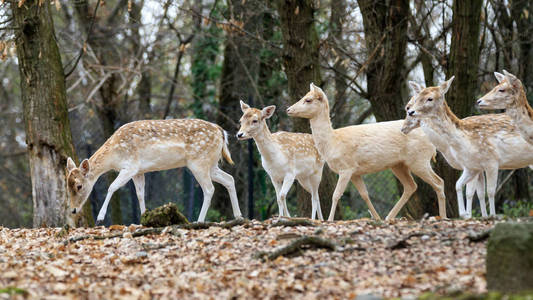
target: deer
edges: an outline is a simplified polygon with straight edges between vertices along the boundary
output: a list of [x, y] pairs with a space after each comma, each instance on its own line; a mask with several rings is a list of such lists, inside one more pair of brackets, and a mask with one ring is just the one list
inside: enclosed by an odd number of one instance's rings
[[491, 109], [505, 109], [505, 113], [510, 117], [520, 134], [528, 143], [533, 144], [533, 109], [528, 103], [525, 90], [521, 81], [514, 75], [503, 69], [503, 74], [496, 72], [494, 74], [499, 83], [488, 93], [476, 101], [479, 108], [484, 110]]
[[[466, 184], [466, 196], [467, 204], [465, 209], [464, 203], [462, 201], [458, 201], [458, 207], [460, 216], [467, 219], [472, 217], [472, 202], [474, 194], [477, 193], [482, 217], [488, 217], [487, 213], [485, 199], [485, 177], [483, 172], [474, 170], [469, 170], [469, 172], [475, 172], [474, 179]], [[424, 132], [449, 164], [454, 169], [463, 171], [465, 168], [455, 156], [455, 154], [447, 142], [441, 139], [437, 136], [438, 134], [429, 127], [423, 127]], [[421, 122], [419, 118], [416, 118], [407, 114], [401, 130], [404, 134], [409, 134], [412, 130], [421, 126]], [[413, 96], [408, 103], [412, 103], [414, 98]]]
[[400, 130], [404, 120], [357, 125], [333, 129], [330, 118], [330, 112], [328, 98], [322, 89], [311, 83], [309, 92], [298, 101], [287, 109], [287, 114], [292, 117], [297, 117], [309, 119], [313, 139], [318, 152], [332, 170], [339, 175], [332, 199], [332, 206], [328, 220], [333, 221], [337, 204], [350, 181], [352, 182], [367, 205], [373, 218], [379, 221], [380, 217], [371, 203], [362, 175], [390, 169], [403, 186], [403, 192], [399, 200], [386, 217], [386, 221], [394, 218], [416, 190], [417, 186], [411, 174], [413, 173], [432, 186], [437, 195], [440, 218], [446, 218], [444, 187], [444, 181], [431, 169], [431, 160], [436, 154], [436, 149], [424, 134], [422, 130], [416, 130], [409, 136], [403, 134]]
[[279, 211], [279, 217], [290, 217], [286, 202], [286, 196], [295, 179], [312, 196], [312, 210], [311, 217], [313, 221], [318, 213], [318, 219], [323, 220], [318, 191], [323, 169], [324, 163], [315, 147], [311, 134], [280, 131], [272, 134], [266, 122], [275, 112], [276, 106], [268, 106], [260, 110], [240, 101], [241, 110], [243, 114], [240, 120], [240, 128], [237, 134], [238, 140], [246, 140], [252, 138], [255, 142], [260, 153], [262, 165], [269, 176], [275, 189]]
[[[454, 79], [453, 75], [449, 80], [442, 83], [438, 86], [423, 88], [415, 82], [408, 82], [415, 95], [406, 105], [407, 116], [419, 120], [420, 126], [437, 148], [448, 152], [447, 158], [454, 157], [448, 161], [452, 165], [460, 165], [464, 171], [456, 183], [456, 190], [459, 203], [459, 213], [463, 215], [467, 214], [464, 208], [462, 190], [465, 184], [473, 180], [480, 172], [484, 172], [486, 177], [486, 188], [489, 201], [490, 216], [495, 216], [495, 206], [494, 199], [497, 187], [498, 169], [513, 169], [525, 167], [533, 163], [533, 146], [529, 144], [520, 136], [509, 117], [504, 114], [491, 114], [476, 116], [460, 119], [452, 112], [445, 100], [445, 95]], [[402, 129], [404, 133], [408, 133], [411, 129], [406, 127]]]
[[83, 159], [78, 168], [70, 156], [67, 160], [67, 183], [70, 196], [70, 207], [73, 214], [79, 213], [86, 201], [97, 179], [103, 174], [111, 170], [118, 171], [118, 176], [110, 185], [104, 202], [98, 214], [96, 225], [102, 224], [111, 198], [114, 192], [132, 179], [134, 184], [139, 203], [141, 215], [145, 212], [144, 191], [145, 184], [144, 173], [170, 169], [186, 166], [192, 172], [202, 189], [204, 197], [202, 206], [197, 222], [204, 222], [214, 191], [213, 181], [220, 183], [226, 188], [230, 196], [234, 217], [238, 219], [242, 217], [239, 207], [233, 177], [219, 168], [218, 163], [222, 157], [229, 163], [233, 164], [227, 145], [228, 140], [226, 132], [218, 125], [200, 119], [168, 119], [166, 120], [144, 120], [128, 123], [117, 129], [109, 139], [88, 159]]

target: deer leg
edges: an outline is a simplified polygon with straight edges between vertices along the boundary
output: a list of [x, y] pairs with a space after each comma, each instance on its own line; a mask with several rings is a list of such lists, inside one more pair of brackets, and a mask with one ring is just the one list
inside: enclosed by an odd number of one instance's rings
[[497, 185], [498, 169], [498, 167], [491, 167], [490, 169], [486, 169], [486, 173], [487, 185], [486, 187], [489, 200], [489, 202], [490, 216], [494, 216], [496, 215], [495, 210], [495, 197]]
[[283, 183], [283, 181], [278, 181], [278, 180], [271, 177], [271, 180], [273, 185], [275, 189], [276, 195], [276, 199], [278, 206], [278, 210], [279, 212], [278, 217], [282, 217], [284, 215], [283, 204], [281, 201], [280, 195], [281, 187]]
[[300, 180], [300, 183], [305, 190], [311, 194], [312, 211], [311, 215], [311, 219], [314, 220], [316, 217], [318, 209], [320, 205], [317, 200], [318, 200], [315, 193], [314, 187], [311, 182], [311, 178], [307, 176], [307, 178]]
[[286, 200], [286, 196], [290, 189], [293, 183], [295, 178], [294, 174], [293, 174], [288, 173], [284, 178], [282, 186], [280, 192], [280, 201], [282, 202], [284, 214], [285, 216], [290, 217], [290, 215], [287, 206]]
[[210, 174], [209, 169], [199, 166], [190, 165], [189, 168], [202, 189], [204, 198], [201, 210], [197, 222], [204, 222], [212, 197], [214, 193], [214, 188]]
[[486, 193], [485, 188], [485, 176], [483, 170], [479, 175], [477, 179], [476, 187], [476, 191], [478, 198], [482, 217], [487, 217], [486, 205], [485, 200]]
[[323, 170], [321, 167], [320, 170], [309, 178], [312, 185], [312, 197], [313, 197], [317, 207], [317, 212], [319, 220], [323, 221], [323, 214], [322, 214], [320, 201], [319, 194], [319, 186], [321, 181]]
[[414, 180], [410, 173], [410, 171], [408, 167], [402, 164], [392, 167], [391, 169], [393, 173], [398, 179], [401, 183], [404, 189], [401, 197], [389, 213], [386, 218], [386, 220], [394, 219], [401, 209], [410, 198], [417, 188], [417, 185]]
[[111, 184], [108, 189], [108, 191], [104, 202], [98, 214], [96, 224], [98, 225], [102, 223], [105, 217], [108, 205], [114, 192], [125, 184], [136, 174], [137, 170], [128, 170], [122, 169], [119, 173], [115, 180]]
[[[409, 167], [412, 172], [419, 177], [424, 181], [430, 185], [437, 195], [439, 212], [439, 216], [443, 219], [447, 217], [446, 214], [446, 200], [444, 190], [444, 183], [443, 179], [438, 176], [433, 170], [429, 161], [422, 161], [422, 165], [418, 166], [417, 164], [411, 165]], [[415, 184], [415, 191], [416, 189], [416, 182]]]
[[145, 179], [144, 174], [138, 174], [132, 177], [132, 179], [135, 186], [136, 192], [137, 197], [139, 202], [141, 216], [145, 211], [145, 201], [144, 197], [145, 187]]
[[381, 220], [381, 218], [375, 209], [370, 200], [368, 192], [365, 184], [361, 176], [357, 175], [353, 175], [351, 178], [352, 183], [353, 183], [361, 197], [362, 197], [370, 211], [372, 217], [377, 220]]
[[213, 170], [211, 174], [213, 181], [222, 184], [227, 190], [230, 196], [233, 213], [235, 218], [241, 218], [242, 216], [239, 206], [233, 177], [216, 166]]
[[348, 172], [344, 171], [346, 172], [339, 173], [339, 177], [333, 194], [332, 200], [332, 204], [329, 217], [328, 216], [328, 221], [334, 221], [335, 210], [339, 200], [343, 194], [350, 179], [352, 172], [350, 171]]
[[464, 185], [469, 182], [476, 176], [477, 172], [469, 169], [464, 169], [464, 170], [460, 177], [456, 183], [456, 189], [459, 212], [460, 217], [466, 217], [467, 212], [466, 212], [464, 204], [463, 195], [462, 190]]

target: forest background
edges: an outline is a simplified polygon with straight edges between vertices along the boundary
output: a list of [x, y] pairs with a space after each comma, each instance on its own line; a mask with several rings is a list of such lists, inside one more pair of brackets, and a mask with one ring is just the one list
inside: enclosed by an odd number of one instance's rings
[[[533, 100], [533, 65], [532, 60], [533, 20], [530, 14], [533, 4], [527, 0], [420, 1], [277, 0], [273, 1], [247, 0], [105, 0], [56, 0], [52, 1], [4, 0], [0, 6], [0, 153], [0, 226], [29, 227], [62, 223], [45, 216], [44, 206], [64, 203], [64, 193], [51, 202], [43, 192], [64, 183], [66, 156], [73, 155], [79, 161], [93, 154], [116, 129], [127, 122], [142, 119], [199, 118], [218, 123], [229, 132], [229, 144], [235, 165], [221, 164], [235, 178], [241, 209], [246, 217], [267, 219], [277, 212], [274, 189], [260, 163], [260, 156], [252, 141], [238, 141], [235, 137], [240, 116], [239, 99], [259, 108], [274, 104], [278, 110], [268, 123], [272, 132], [280, 130], [309, 132], [308, 121], [288, 118], [284, 110], [308, 91], [310, 81], [321, 86], [329, 97], [333, 127], [405, 118], [404, 107], [410, 96], [406, 81], [414, 80], [427, 86], [435, 85], [453, 75], [457, 76], [446, 99], [459, 118], [481, 113], [474, 105], [476, 99], [495, 85], [494, 71], [505, 69], [518, 76], [526, 88], [529, 101]], [[149, 209], [173, 201], [192, 221], [197, 218], [202, 199], [200, 188], [185, 168], [146, 174], [146, 204]], [[501, 171], [496, 203], [498, 212], [516, 216], [531, 211], [531, 169]], [[371, 198], [379, 213], [384, 215], [399, 197], [399, 187], [390, 170], [364, 176]], [[115, 193], [106, 217], [106, 224], [139, 223], [139, 207], [132, 182]], [[424, 183], [417, 180], [420, 188], [403, 210], [401, 215], [417, 219], [426, 213], [437, 214], [436, 194]], [[369, 216], [366, 206], [351, 185], [339, 203], [338, 218], [350, 219]], [[55, 170], [56, 182], [36, 180], [40, 173], [31, 171], [38, 147], [44, 147], [57, 156]], [[446, 183], [448, 215], [457, 216], [455, 183], [459, 173], [451, 169], [439, 154], [434, 168]], [[106, 174], [96, 183], [84, 219], [90, 224], [101, 205], [114, 174]], [[217, 184], [208, 220], [231, 219], [230, 201], [223, 187]], [[289, 210], [296, 216], [309, 216], [311, 198], [295, 185], [289, 195]], [[326, 168], [320, 192], [323, 211], [328, 212], [336, 176]], [[47, 132], [59, 144], [35, 143], [35, 137]], [[28, 103], [66, 103], [52, 107], [42, 105], [30, 110]], [[55, 61], [58, 68], [44, 69], [40, 65]], [[30, 72], [31, 68], [45, 70], [40, 77]], [[51, 121], [62, 125], [58, 127], [49, 126]]]

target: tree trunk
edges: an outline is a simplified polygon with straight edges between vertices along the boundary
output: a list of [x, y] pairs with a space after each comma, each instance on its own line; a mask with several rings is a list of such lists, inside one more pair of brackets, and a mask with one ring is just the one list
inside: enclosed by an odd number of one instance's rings
[[[347, 101], [346, 90], [348, 86], [344, 74], [347, 74], [347, 70], [342, 58], [337, 58], [333, 66], [335, 70], [334, 78], [335, 86], [334, 101], [335, 105], [332, 107], [336, 108], [333, 113], [335, 117], [332, 121], [332, 126], [337, 127], [343, 124], [349, 117], [350, 111], [344, 108]], [[346, 0], [332, 0], [330, 5], [331, 9], [329, 39], [333, 46], [342, 48], [344, 47], [343, 30], [343, 18], [346, 13]], [[337, 51], [338, 54], [341, 51]]]
[[[282, 34], [284, 47], [282, 55], [286, 74], [288, 81], [288, 86], [289, 98], [292, 103], [296, 102], [309, 91], [309, 84], [313, 83], [319, 86], [322, 84], [319, 61], [319, 40], [314, 21], [314, 14], [315, 10], [312, 0], [277, 0], [277, 9], [280, 16]], [[330, 211], [332, 194], [335, 186], [336, 176], [325, 166], [320, 186], [319, 193], [322, 211], [326, 214]], [[309, 216], [311, 213], [311, 196], [297, 184], [298, 204], [300, 216]], [[309, 120], [293, 118], [293, 130], [296, 132], [310, 132]], [[338, 219], [342, 210], [337, 208], [336, 218]]]
[[[258, 102], [259, 96], [257, 86], [260, 62], [257, 54], [260, 50], [261, 45], [255, 40], [237, 30], [226, 32], [224, 56], [221, 78], [219, 104], [219, 113], [217, 117], [217, 123], [228, 131], [230, 140], [229, 146], [235, 165], [225, 169], [234, 176], [237, 193], [241, 201], [247, 199], [246, 194], [254, 191], [247, 191], [247, 143], [235, 140], [235, 135], [238, 130], [238, 121], [242, 114], [239, 103], [239, 99], [248, 102], [252, 99], [256, 100], [254, 104]], [[239, 22], [243, 22], [244, 30], [259, 35], [262, 23], [261, 1], [255, 0], [244, 1], [240, 0], [232, 0], [228, 2], [231, 18]], [[213, 205], [223, 216], [229, 218], [233, 217], [228, 193], [219, 192], [214, 195]], [[220, 184], [217, 188], [224, 189]]]
[[[446, 96], [447, 102], [452, 110], [460, 119], [471, 115], [473, 111], [477, 90], [479, 62], [479, 45], [480, 21], [482, 0], [462, 1], [454, 0], [453, 5], [452, 32], [451, 44], [447, 68], [447, 79], [455, 74], [455, 79], [451, 87]], [[448, 215], [452, 217], [457, 217], [458, 213], [455, 183], [459, 176], [459, 172], [453, 169], [441, 159], [437, 165], [437, 172], [445, 180], [445, 193], [447, 197], [447, 207]]]
[[66, 179], [66, 161], [68, 157], [74, 155], [67, 108], [65, 81], [59, 50], [55, 41], [53, 20], [51, 14], [49, 1], [42, 2], [34, 0], [27, 0], [20, 8], [15, 1], [11, 2], [15, 27], [16, 45], [21, 81], [21, 87], [26, 135], [32, 182], [33, 212], [33, 227], [45, 226], [58, 227], [70, 222], [70, 217]]

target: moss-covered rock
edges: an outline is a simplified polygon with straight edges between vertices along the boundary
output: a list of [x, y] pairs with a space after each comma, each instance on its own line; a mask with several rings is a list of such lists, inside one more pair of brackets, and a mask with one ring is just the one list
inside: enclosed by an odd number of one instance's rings
[[189, 222], [185, 216], [181, 213], [176, 205], [172, 203], [169, 203], [146, 212], [141, 216], [141, 223], [143, 226], [154, 227], [161, 227], [180, 224], [189, 224]]
[[529, 290], [533, 289], [533, 223], [501, 223], [496, 225], [491, 234], [487, 247], [486, 268], [487, 272], [486, 276], [488, 289], [505, 292], [515, 292]]

